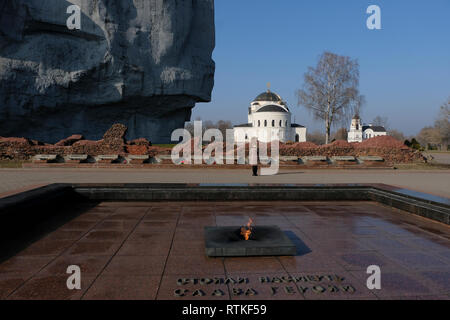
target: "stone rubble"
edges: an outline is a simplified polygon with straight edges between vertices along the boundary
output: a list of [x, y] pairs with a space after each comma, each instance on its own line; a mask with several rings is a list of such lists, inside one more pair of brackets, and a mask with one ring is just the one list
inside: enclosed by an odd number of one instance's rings
[[[0, 137], [0, 160], [29, 160], [36, 155], [58, 155], [62, 157], [69, 155], [88, 155], [92, 157], [100, 155], [118, 155], [122, 156], [133, 155], [148, 155], [152, 157], [171, 154], [171, 148], [152, 146], [151, 142], [144, 138], [126, 141], [127, 126], [121, 124], [115, 124], [103, 135], [103, 139], [97, 141], [85, 140], [82, 135], [73, 135], [53, 145], [24, 138], [8, 138]], [[388, 163], [405, 163], [426, 162], [426, 158], [418, 151], [412, 149], [390, 136], [381, 136], [359, 143], [349, 143], [345, 141], [336, 141], [330, 144], [318, 146], [311, 142], [280, 144], [280, 156], [289, 157], [311, 157], [320, 156], [329, 158], [353, 156], [354, 157], [376, 156], [381, 157]], [[191, 149], [193, 154], [194, 138], [185, 144], [191, 144]], [[271, 143], [267, 147], [269, 156], [271, 151]], [[246, 156], [248, 156], [249, 144], [246, 144]], [[225, 155], [227, 144], [223, 143], [223, 149]], [[203, 145], [201, 149], [205, 150], [208, 146]], [[208, 150], [212, 150], [212, 144]]]

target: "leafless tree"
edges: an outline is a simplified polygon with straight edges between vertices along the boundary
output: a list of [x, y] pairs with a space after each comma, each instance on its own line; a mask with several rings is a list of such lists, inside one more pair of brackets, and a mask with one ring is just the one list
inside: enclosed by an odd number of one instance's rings
[[325, 52], [320, 57], [316, 68], [310, 67], [304, 76], [304, 81], [303, 88], [298, 91], [298, 104], [305, 107], [313, 114], [315, 119], [324, 121], [326, 132], [325, 142], [329, 143], [331, 128], [338, 123], [345, 124], [355, 114], [359, 114], [360, 109], [364, 101], [364, 97], [359, 94], [359, 65], [357, 61], [348, 57], [339, 55], [329, 52]]
[[405, 135], [401, 132], [397, 130], [391, 129], [392, 130], [388, 130], [387, 134], [400, 141], [404, 142], [406, 139]]
[[448, 147], [450, 139], [450, 98], [441, 106], [440, 111], [436, 120], [433, 127], [429, 126], [422, 129], [417, 137], [418, 142], [423, 146], [429, 147], [431, 146], [440, 148], [442, 150], [448, 150]]
[[311, 142], [315, 144], [320, 145], [324, 144], [325, 139], [325, 135], [321, 132], [319, 131], [315, 131], [311, 133], [308, 132], [306, 138], [308, 142]]
[[450, 137], [450, 99], [449, 97], [448, 101], [441, 106], [439, 114], [437, 119], [435, 123], [435, 127], [438, 131], [441, 139], [441, 147], [443, 150], [447, 150], [449, 145]]
[[438, 130], [434, 127], [424, 127], [417, 136], [417, 140], [420, 144], [422, 146], [428, 149], [430, 145], [431, 146], [439, 146], [441, 142], [441, 138]]
[[375, 126], [381, 126], [383, 127], [387, 130], [389, 130], [389, 122], [387, 117], [377, 116], [372, 120], [372, 124]]
[[220, 130], [223, 136], [224, 140], [226, 139], [226, 130], [228, 129], [232, 129], [233, 127], [232, 122], [230, 121], [220, 120], [215, 124], [216, 128]]
[[343, 127], [339, 129], [334, 133], [333, 139], [336, 140], [343, 140], [347, 141], [348, 135], [348, 130], [345, 128]]
[[194, 122], [186, 122], [185, 125], [185, 129], [192, 135], [190, 136], [194, 136]]
[[[226, 137], [226, 130], [231, 128], [232, 130], [233, 126], [231, 121], [220, 120], [215, 123], [211, 120], [207, 120], [203, 121], [200, 119], [202, 118], [198, 117], [194, 120], [197, 121], [202, 121], [202, 128], [202, 135], [204, 135], [205, 131], [209, 129], [219, 129], [221, 132], [225, 141]], [[194, 135], [194, 122], [192, 121], [190, 122], [186, 122], [185, 125], [185, 129], [189, 131], [192, 136]]]

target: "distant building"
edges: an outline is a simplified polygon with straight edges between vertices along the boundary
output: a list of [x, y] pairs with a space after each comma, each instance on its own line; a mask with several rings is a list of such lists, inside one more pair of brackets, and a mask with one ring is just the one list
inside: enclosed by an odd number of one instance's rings
[[248, 142], [255, 137], [260, 141], [265, 142], [269, 142], [274, 139], [272, 136], [272, 129], [279, 129], [279, 142], [286, 142], [290, 141], [295, 142], [306, 142], [306, 127], [291, 122], [291, 113], [287, 105], [278, 94], [269, 90], [257, 96], [248, 109], [248, 123], [240, 125], [234, 126], [234, 136], [236, 142]]
[[370, 124], [368, 125], [361, 125], [361, 120], [359, 115], [355, 115], [352, 119], [350, 130], [348, 133], [348, 142], [361, 142], [368, 139], [379, 136], [383, 136], [387, 135], [386, 129], [381, 126], [374, 126]]

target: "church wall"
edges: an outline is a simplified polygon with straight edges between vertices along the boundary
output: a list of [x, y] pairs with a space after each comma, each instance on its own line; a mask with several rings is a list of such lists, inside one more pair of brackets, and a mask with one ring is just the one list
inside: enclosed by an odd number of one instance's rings
[[388, 134], [385, 132], [375, 132], [371, 129], [368, 129], [364, 131], [364, 139], [368, 139], [379, 136], [384, 136]]
[[270, 127], [264, 128], [253, 128], [239, 127], [234, 129], [234, 136], [235, 142], [249, 142], [253, 137], [257, 137], [259, 141], [266, 142], [270, 142], [272, 139], [274, 133], [272, 133], [273, 129], [279, 129], [279, 138], [280, 142], [284, 143], [290, 141], [295, 142], [295, 138], [297, 133], [299, 136], [299, 142], [306, 142], [306, 128], [274, 128]]
[[[270, 128], [272, 127], [272, 121], [275, 121], [275, 126], [273, 127], [280, 128], [279, 124], [281, 120], [282, 124], [281, 128], [289, 128], [291, 125], [290, 113], [274, 112], [263, 112], [259, 113], [255, 113], [253, 116], [253, 123], [256, 128], [265, 128], [265, 121], [267, 121], [267, 127]], [[258, 119], [260, 122], [260, 126], [258, 126]], [[287, 127], [286, 124], [286, 120], [287, 122]]]
[[297, 142], [306, 142], [306, 133], [307, 129], [305, 128], [292, 128], [292, 136], [290, 140], [291, 141], [295, 142], [297, 140], [295, 139], [297, 134], [299, 135], [299, 141]]
[[362, 130], [352, 130], [348, 132], [348, 142], [352, 143], [353, 142], [362, 142], [363, 136]]

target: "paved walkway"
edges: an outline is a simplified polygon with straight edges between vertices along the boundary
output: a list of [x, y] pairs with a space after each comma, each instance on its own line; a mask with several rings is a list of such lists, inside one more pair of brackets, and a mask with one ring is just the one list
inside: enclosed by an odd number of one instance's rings
[[441, 153], [435, 152], [436, 153], [430, 152], [426, 152], [430, 155], [434, 157], [433, 162], [439, 164], [445, 164], [449, 165], [450, 163], [450, 152], [439, 152]]
[[409, 170], [386, 170], [382, 169], [364, 170], [304, 170], [300, 169], [290, 170], [282, 170], [277, 176], [252, 177], [250, 170], [232, 169], [109, 169], [32, 168], [34, 169], [0, 169], [0, 197], [8, 195], [15, 191], [50, 183], [290, 183], [313, 184], [340, 183], [382, 183], [450, 198], [450, 170], [431, 170], [427, 171]]

